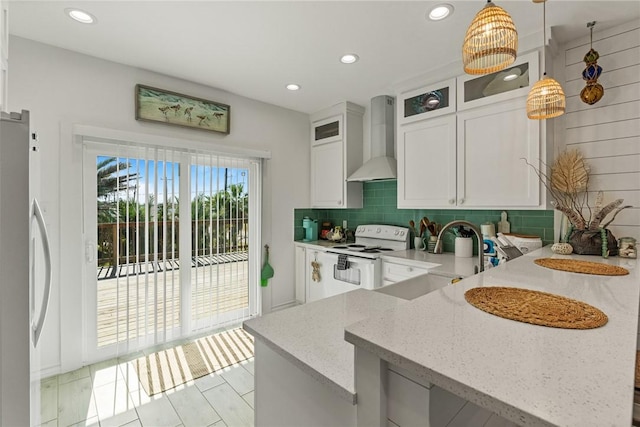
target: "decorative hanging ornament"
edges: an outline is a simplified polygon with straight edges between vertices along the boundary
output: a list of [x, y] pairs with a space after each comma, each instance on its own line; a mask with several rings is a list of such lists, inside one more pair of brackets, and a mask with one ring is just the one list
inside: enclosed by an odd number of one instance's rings
[[582, 101], [590, 105], [597, 103], [604, 96], [604, 87], [596, 81], [602, 73], [602, 68], [596, 63], [599, 58], [599, 53], [593, 49], [593, 28], [597, 21], [593, 21], [586, 24], [590, 31], [590, 49], [584, 57], [583, 61], [585, 62], [586, 66], [582, 73], [582, 77], [587, 83], [580, 93], [580, 97]]

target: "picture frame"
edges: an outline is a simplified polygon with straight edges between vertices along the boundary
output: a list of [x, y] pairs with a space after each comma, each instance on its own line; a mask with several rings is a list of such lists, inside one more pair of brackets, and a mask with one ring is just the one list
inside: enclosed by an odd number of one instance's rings
[[230, 131], [230, 106], [225, 104], [158, 88], [137, 84], [135, 88], [135, 119], [139, 121], [156, 122], [170, 125], [215, 132], [228, 135]]

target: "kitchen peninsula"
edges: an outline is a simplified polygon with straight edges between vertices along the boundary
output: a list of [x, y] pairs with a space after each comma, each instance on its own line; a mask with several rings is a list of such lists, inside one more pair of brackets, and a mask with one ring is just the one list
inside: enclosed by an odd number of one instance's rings
[[[623, 266], [630, 271], [630, 275], [611, 277], [562, 272], [544, 268], [532, 263], [538, 257], [559, 257], [545, 248], [410, 301], [372, 291], [355, 291], [244, 322], [245, 328], [256, 337], [256, 425], [292, 425], [306, 420], [307, 424], [322, 425], [340, 421], [340, 425], [389, 425], [388, 407], [393, 397], [388, 388], [390, 375], [400, 374], [425, 390], [427, 398], [432, 384], [520, 425], [604, 426], [630, 425], [631, 417], [640, 289], [640, 276], [635, 259], [571, 256], [567, 257]], [[596, 329], [572, 330], [537, 326], [508, 320], [482, 312], [465, 301], [464, 294], [467, 289], [485, 286], [507, 286], [549, 292], [578, 300], [597, 307], [609, 317], [608, 324]], [[439, 409], [432, 403], [426, 415], [434, 427]], [[286, 389], [292, 411], [276, 395]], [[428, 275], [410, 280], [429, 280]], [[307, 394], [314, 388], [319, 394]]]

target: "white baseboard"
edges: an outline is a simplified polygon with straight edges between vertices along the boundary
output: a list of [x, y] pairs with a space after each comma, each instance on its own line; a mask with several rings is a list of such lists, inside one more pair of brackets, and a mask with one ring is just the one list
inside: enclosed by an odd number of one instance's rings
[[271, 308], [271, 312], [273, 312], [281, 310], [299, 305], [302, 305], [297, 301], [292, 301], [288, 302], [274, 306]]
[[40, 369], [40, 376], [43, 380], [44, 379], [61, 374], [61, 368], [58, 364], [57, 366], [48, 367]]

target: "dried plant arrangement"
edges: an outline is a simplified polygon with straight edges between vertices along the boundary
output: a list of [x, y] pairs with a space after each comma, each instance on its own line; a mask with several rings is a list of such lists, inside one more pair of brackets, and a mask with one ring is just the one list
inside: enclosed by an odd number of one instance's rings
[[[567, 239], [577, 254], [596, 254], [600, 253], [604, 256], [617, 255], [617, 245], [616, 240], [607, 228], [621, 210], [631, 207], [630, 205], [622, 206], [624, 199], [618, 199], [603, 206], [603, 191], [598, 192], [593, 209], [589, 204], [589, 186], [590, 168], [580, 151], [576, 149], [567, 149], [559, 154], [551, 167], [545, 166], [548, 172], [543, 171], [528, 163], [532, 167], [542, 183], [554, 199], [552, 205], [566, 216], [571, 224]], [[611, 217], [607, 222], [603, 221], [611, 213]], [[587, 218], [583, 215], [588, 212]]]

